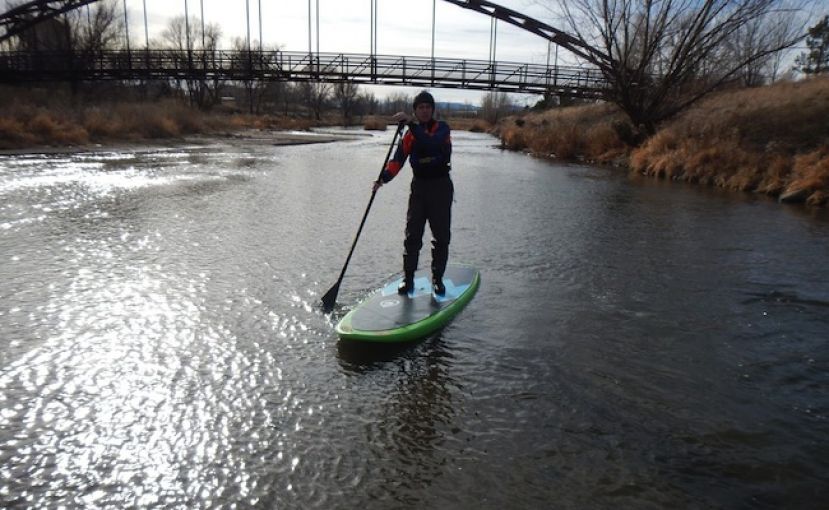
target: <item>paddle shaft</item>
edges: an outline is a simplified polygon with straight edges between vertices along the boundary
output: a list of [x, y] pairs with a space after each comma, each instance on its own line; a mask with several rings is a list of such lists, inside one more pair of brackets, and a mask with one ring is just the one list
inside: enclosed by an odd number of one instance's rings
[[[347, 257], [336, 284], [323, 296], [322, 301], [325, 308], [333, 308], [339, 288], [349, 264], [359, 238], [376, 195], [377, 189], [373, 187], [372, 193]], [[396, 130], [377, 179], [378, 181], [382, 178], [382, 174], [390, 158], [398, 137], [403, 129], [404, 123], [400, 122], [396, 128]]]

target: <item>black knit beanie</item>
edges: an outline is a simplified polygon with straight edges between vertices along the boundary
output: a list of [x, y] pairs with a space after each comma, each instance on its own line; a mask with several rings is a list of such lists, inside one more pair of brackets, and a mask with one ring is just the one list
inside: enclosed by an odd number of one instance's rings
[[416, 109], [418, 105], [424, 103], [428, 103], [434, 111], [435, 105], [435, 101], [432, 95], [428, 92], [424, 90], [417, 95], [414, 99], [413, 104], [413, 109]]

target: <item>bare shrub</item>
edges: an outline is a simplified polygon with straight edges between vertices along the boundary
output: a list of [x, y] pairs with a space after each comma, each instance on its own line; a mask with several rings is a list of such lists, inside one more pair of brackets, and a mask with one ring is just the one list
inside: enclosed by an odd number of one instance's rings
[[180, 104], [175, 104], [168, 107], [166, 114], [170, 120], [174, 122], [177, 127], [180, 134], [187, 134], [200, 133], [206, 131], [204, 116], [201, 111], [192, 108], [188, 108]]
[[494, 125], [485, 120], [480, 118], [456, 117], [452, 117], [445, 119], [449, 124], [453, 130], [466, 130], [472, 132], [490, 132]]
[[0, 116], [0, 148], [5, 149], [15, 148], [23, 146], [30, 145], [35, 143], [35, 137], [30, 134], [26, 129], [23, 123], [14, 118]]
[[387, 128], [387, 122], [375, 116], [370, 116], [365, 118], [363, 125], [363, 130], [381, 131], [385, 131]]
[[52, 116], [45, 112], [39, 112], [28, 120], [27, 127], [29, 132], [41, 139], [48, 140], [56, 136], [59, 130], [59, 125]]
[[[553, 129], [546, 130], [545, 135], [534, 138], [530, 145], [532, 149], [542, 152], [548, 152], [561, 159], [568, 160], [572, 160], [583, 153], [584, 140], [583, 133], [577, 125], [571, 124], [557, 126]], [[540, 142], [540, 146], [533, 145], [533, 142]]]
[[491, 125], [487, 122], [483, 120], [476, 119], [467, 128], [468, 131], [478, 133], [482, 133], [487, 132], [491, 129]]
[[583, 143], [585, 156], [590, 160], [604, 163], [617, 160], [622, 157], [626, 156], [628, 152], [628, 148], [625, 143], [621, 140], [617, 129], [612, 122], [602, 122], [599, 124], [589, 128], [585, 134], [585, 139]]
[[504, 130], [501, 135], [501, 144], [503, 148], [516, 151], [523, 150], [527, 147], [526, 134], [525, 130], [516, 126], [509, 127]]
[[98, 108], [92, 108], [84, 113], [83, 118], [83, 126], [91, 137], [98, 139], [112, 138], [121, 135], [123, 128], [122, 124], [119, 119], [114, 118], [112, 113], [106, 114]]
[[584, 158], [595, 161], [608, 161], [613, 160], [626, 153], [627, 149], [621, 139], [615, 126], [622, 116], [616, 108], [603, 104], [595, 104], [553, 109], [540, 113], [529, 113], [518, 118], [512, 117], [499, 122], [494, 131], [501, 139], [503, 147], [518, 150], [526, 148], [536, 154], [570, 160]]

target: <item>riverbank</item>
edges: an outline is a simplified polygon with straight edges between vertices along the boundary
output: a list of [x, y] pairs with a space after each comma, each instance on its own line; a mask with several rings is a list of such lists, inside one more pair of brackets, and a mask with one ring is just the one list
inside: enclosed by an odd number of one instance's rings
[[[10, 96], [4, 98], [0, 112], [0, 154], [61, 152], [82, 150], [99, 146], [165, 143], [177, 140], [183, 141], [199, 136], [233, 138], [258, 138], [278, 145], [335, 141], [342, 138], [335, 136], [326, 137], [311, 132], [312, 128], [342, 126], [343, 120], [339, 114], [328, 114], [318, 121], [304, 117], [285, 115], [260, 115], [242, 114], [220, 109], [210, 112], [201, 111], [172, 98], [159, 101], [74, 102], [59, 94], [52, 98], [36, 94], [20, 94], [17, 99]], [[390, 116], [374, 116], [355, 118], [355, 124], [367, 130], [386, 130], [392, 121]], [[453, 127], [481, 132], [491, 129], [490, 125], [479, 119], [452, 119]]]
[[8, 156], [42, 154], [71, 154], [104, 150], [111, 151], [121, 151], [142, 152], [155, 150], [161, 146], [204, 146], [222, 142], [238, 145], [251, 144], [260, 145], [265, 144], [277, 146], [286, 145], [299, 145], [337, 142], [356, 138], [361, 135], [311, 131], [298, 131], [262, 129], [242, 129], [237, 131], [211, 134], [200, 133], [177, 137], [127, 141], [119, 140], [111, 140], [104, 143], [92, 142], [81, 144], [55, 145], [42, 145], [13, 149], [0, 149], [0, 156]]
[[74, 106], [36, 105], [24, 102], [7, 106], [0, 116], [0, 151], [5, 154], [61, 152], [83, 150], [100, 146], [126, 146], [151, 144], [162, 141], [191, 141], [199, 137], [257, 139], [278, 145], [336, 141], [341, 137], [313, 133], [309, 130], [314, 124], [306, 119], [224, 113], [205, 113], [172, 100], [168, 100], [155, 103], [133, 102]]
[[623, 114], [610, 105], [598, 104], [563, 108], [511, 118], [501, 123], [496, 131], [504, 147], [513, 150], [524, 150], [540, 156], [612, 165], [650, 176], [769, 195], [785, 202], [796, 202], [825, 208], [829, 203], [829, 78], [823, 77], [757, 88], [722, 92], [709, 97], [664, 126], [653, 136], [637, 147], [633, 146], [635, 134]]

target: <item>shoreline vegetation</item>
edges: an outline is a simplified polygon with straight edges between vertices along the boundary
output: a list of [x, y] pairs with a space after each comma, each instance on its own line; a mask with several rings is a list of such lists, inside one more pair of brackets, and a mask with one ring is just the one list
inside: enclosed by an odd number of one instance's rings
[[[154, 102], [135, 101], [109, 104], [91, 104], [71, 106], [37, 105], [25, 102], [8, 106], [0, 115], [0, 154], [15, 154], [81, 150], [97, 145], [148, 144], [206, 136], [233, 138], [262, 138], [265, 132], [276, 144], [315, 143], [340, 139], [336, 137], [302, 136], [302, 132], [310, 131], [311, 127], [336, 126], [336, 122], [313, 122], [309, 119], [283, 116], [255, 115], [227, 112], [204, 112], [171, 99]], [[372, 127], [366, 129], [383, 129], [379, 121], [372, 121]]]
[[[647, 176], [764, 194], [782, 201], [822, 207], [829, 205], [829, 77], [815, 77], [805, 80], [755, 88], [723, 91], [708, 97], [659, 129], [644, 141], [636, 140], [636, 130], [619, 110], [610, 104], [600, 103], [555, 108], [544, 111], [529, 111], [502, 119], [494, 128], [481, 118], [447, 118], [453, 129], [492, 133], [499, 138], [504, 149], [529, 152], [535, 156], [613, 166]], [[202, 136], [262, 138], [264, 132], [274, 144], [329, 142], [337, 137], [304, 137], [297, 133], [313, 128], [343, 125], [342, 116], [331, 115], [318, 122], [299, 116], [248, 115], [230, 111], [203, 112], [172, 98], [154, 102], [131, 101], [69, 105], [66, 100], [30, 101], [25, 98], [7, 101], [0, 113], [0, 154], [86, 150], [100, 145], [145, 144]], [[392, 127], [386, 116], [375, 115], [357, 119], [354, 124], [368, 130], [385, 130]]]
[[[324, 142], [340, 139], [336, 137], [302, 136], [301, 132], [321, 127], [343, 126], [343, 117], [335, 114], [326, 115], [319, 121], [296, 115], [245, 114], [227, 110], [203, 111], [175, 99], [165, 99], [158, 101], [130, 101], [69, 104], [68, 100], [59, 98], [51, 101], [31, 100], [23, 94], [18, 101], [7, 101], [0, 112], [0, 154], [11, 154], [81, 150], [90, 146], [143, 143], [148, 144], [197, 136], [240, 137], [253, 136], [259, 138], [264, 131], [279, 144]], [[384, 131], [392, 126], [391, 115], [367, 115], [353, 121], [351, 126], [362, 126], [365, 130]], [[458, 118], [451, 121], [460, 129], [482, 132], [490, 130], [492, 126], [483, 120]]]
[[659, 127], [655, 134], [639, 144], [631, 144], [636, 132], [620, 111], [608, 104], [590, 104], [529, 113], [504, 119], [495, 129], [504, 149], [525, 151], [537, 156], [617, 166], [642, 175], [768, 195], [780, 201], [822, 207], [829, 205], [829, 77], [814, 77], [796, 82], [783, 82], [763, 87], [722, 91], [704, 99], [676, 118]]

